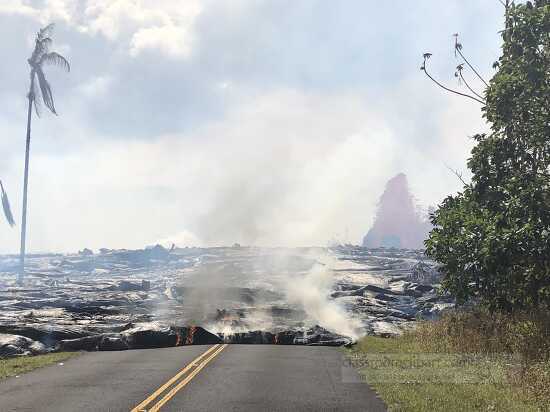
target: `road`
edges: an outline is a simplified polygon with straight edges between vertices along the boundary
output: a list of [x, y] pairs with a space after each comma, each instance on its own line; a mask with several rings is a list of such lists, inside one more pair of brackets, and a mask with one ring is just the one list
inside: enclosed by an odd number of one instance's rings
[[140, 411], [331, 411], [385, 411], [384, 404], [366, 384], [360, 382], [355, 372], [344, 363], [341, 349], [329, 347], [266, 345], [210, 345], [112, 352], [100, 352], [86, 353], [65, 362], [33, 371], [18, 377], [0, 381], [0, 411]]

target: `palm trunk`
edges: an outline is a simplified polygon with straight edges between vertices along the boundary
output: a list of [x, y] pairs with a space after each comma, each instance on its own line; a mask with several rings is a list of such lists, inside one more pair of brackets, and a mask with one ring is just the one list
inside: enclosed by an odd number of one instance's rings
[[18, 279], [20, 283], [24, 277], [25, 269], [26, 230], [27, 208], [28, 176], [29, 170], [30, 139], [31, 137], [31, 124], [33, 96], [34, 74], [34, 70], [31, 73], [31, 83], [28, 98], [29, 101], [28, 106], [28, 115], [27, 126], [26, 145], [25, 160], [24, 177], [23, 198], [22, 215], [21, 234], [20, 257], [20, 271]]

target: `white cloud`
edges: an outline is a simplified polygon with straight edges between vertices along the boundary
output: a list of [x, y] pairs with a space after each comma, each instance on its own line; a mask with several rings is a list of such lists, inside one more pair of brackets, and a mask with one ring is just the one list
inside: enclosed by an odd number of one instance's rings
[[135, 57], [143, 51], [148, 49], [159, 50], [165, 54], [172, 57], [188, 56], [191, 51], [191, 34], [189, 28], [171, 24], [163, 26], [151, 27], [139, 29], [132, 37], [130, 50], [130, 54]]
[[126, 42], [130, 55], [136, 56], [146, 49], [154, 49], [171, 57], [186, 57], [191, 53], [193, 38], [193, 25], [202, 8], [200, 0], [187, 0], [183, 2], [163, 0], [45, 0], [42, 6], [32, 6], [30, 2], [22, 0], [2, 0], [0, 7], [0, 14], [20, 14], [36, 19], [42, 24], [58, 21], [62, 21], [82, 32], [94, 35], [98, 33], [104, 36], [111, 41], [122, 41]]
[[45, 24], [56, 21], [61, 21], [71, 23], [73, 19], [73, 15], [76, 8], [77, 0], [45, 0], [42, 7], [32, 6], [33, 2], [26, 0], [3, 0], [0, 4], [0, 14], [17, 15], [21, 15], [33, 18], [43, 24]]
[[113, 80], [112, 76], [106, 75], [100, 76], [95, 76], [83, 84], [78, 87], [78, 91], [86, 98], [97, 98], [105, 96], [108, 92]]
[[88, 0], [84, 13], [85, 17], [84, 29], [93, 33], [99, 32], [111, 40], [117, 40], [124, 34], [128, 34], [130, 55], [135, 56], [145, 49], [156, 49], [172, 57], [185, 57], [190, 53], [193, 36], [192, 28], [195, 20], [201, 11], [201, 4], [199, 0], [189, 0], [185, 2], [141, 0], [137, 1], [129, 0]]
[[71, 22], [77, 6], [78, 0], [46, 0], [44, 12], [42, 14], [43, 21], [47, 23], [53, 21], [59, 21], [59, 20], [70, 23]]
[[31, 6], [26, 1], [22, 0], [3, 0], [0, 4], [0, 14], [15, 15], [22, 15], [31, 17], [36, 18], [39, 16], [39, 11]]

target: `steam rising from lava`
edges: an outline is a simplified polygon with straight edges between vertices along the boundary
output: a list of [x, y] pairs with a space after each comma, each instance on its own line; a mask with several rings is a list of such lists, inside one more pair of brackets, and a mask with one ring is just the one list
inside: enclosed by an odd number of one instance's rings
[[333, 282], [332, 273], [329, 266], [332, 260], [329, 256], [323, 256], [305, 275], [299, 276], [289, 277], [285, 283], [284, 286], [289, 303], [300, 305], [304, 310], [311, 321], [333, 332], [356, 339], [360, 336], [360, 332], [361, 324], [358, 320], [351, 318], [349, 314], [340, 306], [336, 302], [329, 300], [329, 295], [332, 289]]
[[227, 248], [222, 259], [205, 258], [191, 271], [182, 273], [182, 279], [173, 290], [182, 300], [183, 321], [190, 324], [204, 325], [208, 330], [226, 335], [254, 330], [274, 332], [292, 329], [298, 330], [318, 325], [333, 332], [353, 338], [359, 338], [361, 325], [359, 321], [351, 319], [344, 309], [330, 298], [333, 284], [333, 270], [335, 259], [328, 255], [326, 250], [317, 248], [299, 252], [295, 249], [283, 249]]

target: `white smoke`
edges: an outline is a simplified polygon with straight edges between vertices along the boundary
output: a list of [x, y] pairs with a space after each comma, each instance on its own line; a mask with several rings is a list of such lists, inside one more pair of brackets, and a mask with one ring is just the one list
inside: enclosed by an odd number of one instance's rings
[[289, 303], [299, 305], [304, 309], [310, 320], [328, 330], [357, 340], [362, 334], [360, 321], [351, 317], [342, 307], [328, 298], [333, 287], [333, 273], [330, 267], [332, 259], [328, 256], [323, 256], [308, 272], [302, 275], [288, 276], [282, 286], [285, 291]]
[[[237, 248], [220, 251], [201, 261], [192, 270], [184, 272], [177, 285], [184, 288], [183, 305], [181, 309], [184, 323], [199, 324], [213, 332], [228, 335], [255, 330], [274, 331], [285, 329], [307, 328], [318, 325], [330, 331], [356, 340], [365, 333], [361, 321], [355, 318], [343, 307], [330, 298], [334, 285], [334, 269], [338, 262], [322, 248], [303, 249], [271, 248]], [[273, 313], [273, 308], [282, 308], [289, 311], [284, 317]]]
[[173, 244], [179, 247], [197, 246], [201, 246], [202, 243], [198, 237], [193, 233], [187, 230], [182, 231], [177, 233], [155, 241], [153, 244], [159, 244], [169, 249]]

